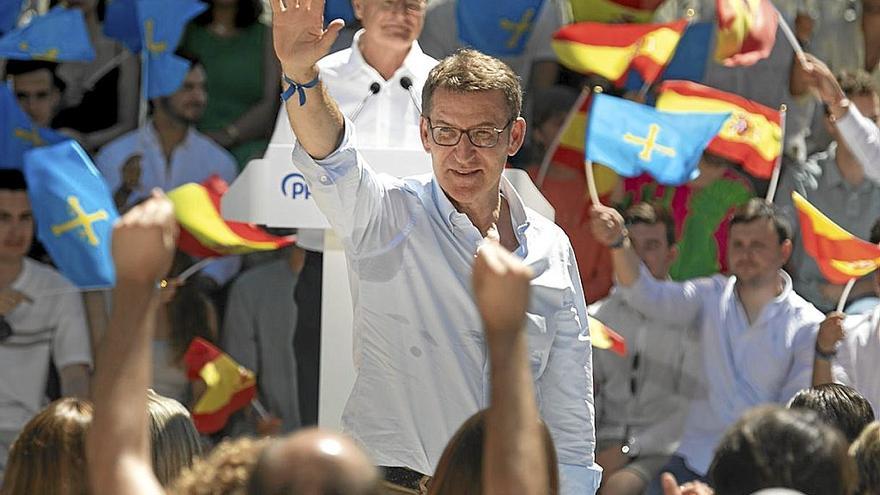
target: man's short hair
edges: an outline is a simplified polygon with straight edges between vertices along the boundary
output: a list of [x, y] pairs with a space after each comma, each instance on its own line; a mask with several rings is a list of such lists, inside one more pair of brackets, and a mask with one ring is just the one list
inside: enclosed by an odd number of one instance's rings
[[859, 69], [852, 71], [846, 70], [838, 72], [836, 76], [838, 82], [845, 95], [849, 98], [857, 96], [870, 96], [877, 93], [877, 89], [871, 76], [864, 70]]
[[514, 119], [519, 116], [522, 108], [522, 90], [519, 78], [508, 65], [497, 59], [472, 49], [462, 49], [440, 61], [430, 72], [424, 86], [422, 94], [422, 109], [424, 115], [429, 115], [432, 107], [432, 96], [437, 89], [443, 89], [454, 92], [463, 93], [493, 91], [497, 90], [503, 93], [507, 103], [509, 118]]
[[54, 87], [63, 92], [66, 85], [57, 74], [57, 68], [59, 64], [55, 62], [38, 60], [19, 60], [11, 59], [6, 62], [5, 72], [7, 77], [16, 76], [43, 70], [48, 70], [52, 78], [52, 83]]
[[643, 201], [633, 205], [626, 209], [623, 216], [627, 226], [642, 224], [649, 225], [663, 224], [665, 227], [668, 246], [673, 246], [676, 242], [676, 229], [675, 222], [669, 210], [662, 205], [657, 203]]
[[750, 223], [762, 219], [767, 219], [771, 220], [778, 235], [780, 244], [785, 241], [791, 239], [791, 227], [787, 219], [778, 209], [774, 204], [769, 203], [761, 198], [751, 198], [748, 202], [736, 208], [729, 223], [729, 229], [738, 224]]
[[761, 406], [748, 411], [724, 434], [718, 445], [708, 474], [717, 495], [730, 495], [749, 494], [764, 488], [777, 487], [791, 488], [809, 494], [850, 494], [856, 483], [855, 464], [848, 454], [848, 444], [838, 431], [825, 423], [816, 413], [810, 410], [788, 409], [777, 406]]
[[0, 190], [23, 191], [27, 191], [27, 183], [24, 175], [19, 169], [6, 169], [0, 168]]
[[812, 387], [799, 391], [790, 402], [789, 408], [813, 410], [827, 423], [841, 431], [850, 443], [854, 441], [864, 428], [875, 419], [875, 412], [866, 398], [853, 388], [848, 386], [834, 383], [830, 383]]

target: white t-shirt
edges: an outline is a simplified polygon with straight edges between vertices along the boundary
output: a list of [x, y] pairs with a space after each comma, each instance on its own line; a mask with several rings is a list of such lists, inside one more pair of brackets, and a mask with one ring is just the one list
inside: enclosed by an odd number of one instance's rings
[[[51, 359], [59, 370], [71, 365], [93, 365], [88, 330], [81, 295], [70, 282], [52, 268], [29, 258], [25, 258], [22, 270], [10, 289], [22, 292], [32, 299], [33, 303], [24, 301], [5, 317], [13, 329], [13, 335], [0, 344], [0, 429], [13, 431], [22, 428], [26, 422], [42, 408], [45, 402], [44, 393]], [[63, 294], [56, 293], [65, 289], [71, 289]]]
[[844, 324], [846, 331], [846, 337], [841, 343], [837, 357], [832, 366], [835, 381], [851, 386], [860, 392], [871, 404], [875, 411], [880, 411], [880, 320], [880, 304], [874, 310], [866, 314], [847, 317]]

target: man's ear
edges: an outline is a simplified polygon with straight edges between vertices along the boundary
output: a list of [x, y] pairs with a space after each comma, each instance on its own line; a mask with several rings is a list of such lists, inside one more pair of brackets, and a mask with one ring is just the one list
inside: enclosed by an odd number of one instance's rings
[[516, 154], [522, 146], [526, 135], [526, 122], [524, 118], [518, 117], [515, 121], [511, 123], [510, 137], [507, 152], [508, 156], [512, 156]]
[[431, 138], [429, 134], [430, 130], [429, 128], [427, 119], [423, 116], [422, 116], [419, 123], [420, 129], [420, 136], [423, 148], [426, 152], [430, 153], [431, 149]]

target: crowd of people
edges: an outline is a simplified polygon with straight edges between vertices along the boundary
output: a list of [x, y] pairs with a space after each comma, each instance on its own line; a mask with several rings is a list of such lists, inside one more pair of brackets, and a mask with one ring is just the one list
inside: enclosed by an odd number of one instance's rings
[[[55, 267], [35, 236], [34, 210], [24, 173], [0, 167], [0, 495], [43, 493], [380, 494], [544, 493], [622, 495], [735, 495], [757, 493], [880, 495], [880, 288], [880, 273], [871, 273], [846, 286], [831, 281], [807, 251], [792, 193], [797, 192], [855, 237], [880, 245], [880, 0], [773, 0], [807, 54], [801, 58], [779, 31], [771, 55], [750, 67], [726, 67], [709, 59], [702, 83], [787, 111], [779, 185], [749, 175], [736, 163], [706, 151], [697, 178], [678, 186], [660, 185], [649, 176], [614, 178], [593, 205], [584, 171], [554, 161], [541, 170], [583, 88], [601, 85], [608, 94], [650, 102], [654, 91], [627, 91], [595, 76], [574, 73], [558, 63], [550, 38], [591, 0], [539, 0], [520, 53], [496, 57], [469, 48], [459, 35], [458, 0], [351, 0], [352, 23], [323, 18], [323, 0], [204, 0], [209, 7], [187, 26], [176, 52], [191, 65], [176, 93], [149, 101], [149, 118], [138, 124], [139, 57], [102, 30], [105, 0], [24, 1], [19, 23], [57, 4], [82, 11], [97, 58], [91, 62], [0, 61], [6, 84], [31, 122], [76, 140], [92, 157], [120, 214], [111, 242], [117, 282], [112, 290], [79, 292]], [[354, 304], [353, 347], [333, 353], [354, 361], [357, 375], [337, 432], [318, 427], [322, 347], [334, 345], [322, 336], [323, 230], [298, 229], [297, 244], [272, 253], [214, 258], [192, 277], [179, 276], [198, 261], [175, 249], [178, 229], [166, 190], [218, 176], [230, 184], [251, 160], [262, 157], [270, 143], [295, 143], [290, 160], [344, 248]], [[199, 434], [190, 415], [207, 384], [188, 378], [183, 353], [197, 336], [215, 344], [256, 376], [258, 405], [236, 411], [218, 434]], [[430, 154], [433, 173], [400, 179], [375, 172], [360, 148], [390, 148]], [[715, 0], [669, 0], [652, 2], [655, 20], [714, 21]], [[530, 209], [502, 172], [507, 167], [525, 168], [556, 211], [550, 220]], [[626, 340], [624, 353], [591, 347], [593, 316]]]

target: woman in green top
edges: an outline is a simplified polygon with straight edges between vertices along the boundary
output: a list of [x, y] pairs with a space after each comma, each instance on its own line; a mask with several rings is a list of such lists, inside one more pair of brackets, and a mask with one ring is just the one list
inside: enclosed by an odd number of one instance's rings
[[201, 60], [207, 75], [208, 105], [198, 128], [233, 154], [242, 169], [250, 159], [262, 158], [275, 123], [279, 105], [280, 71], [272, 47], [271, 30], [259, 20], [262, 10], [261, 0], [206, 0], [211, 7], [189, 25], [181, 46], [183, 50], [194, 54]]

